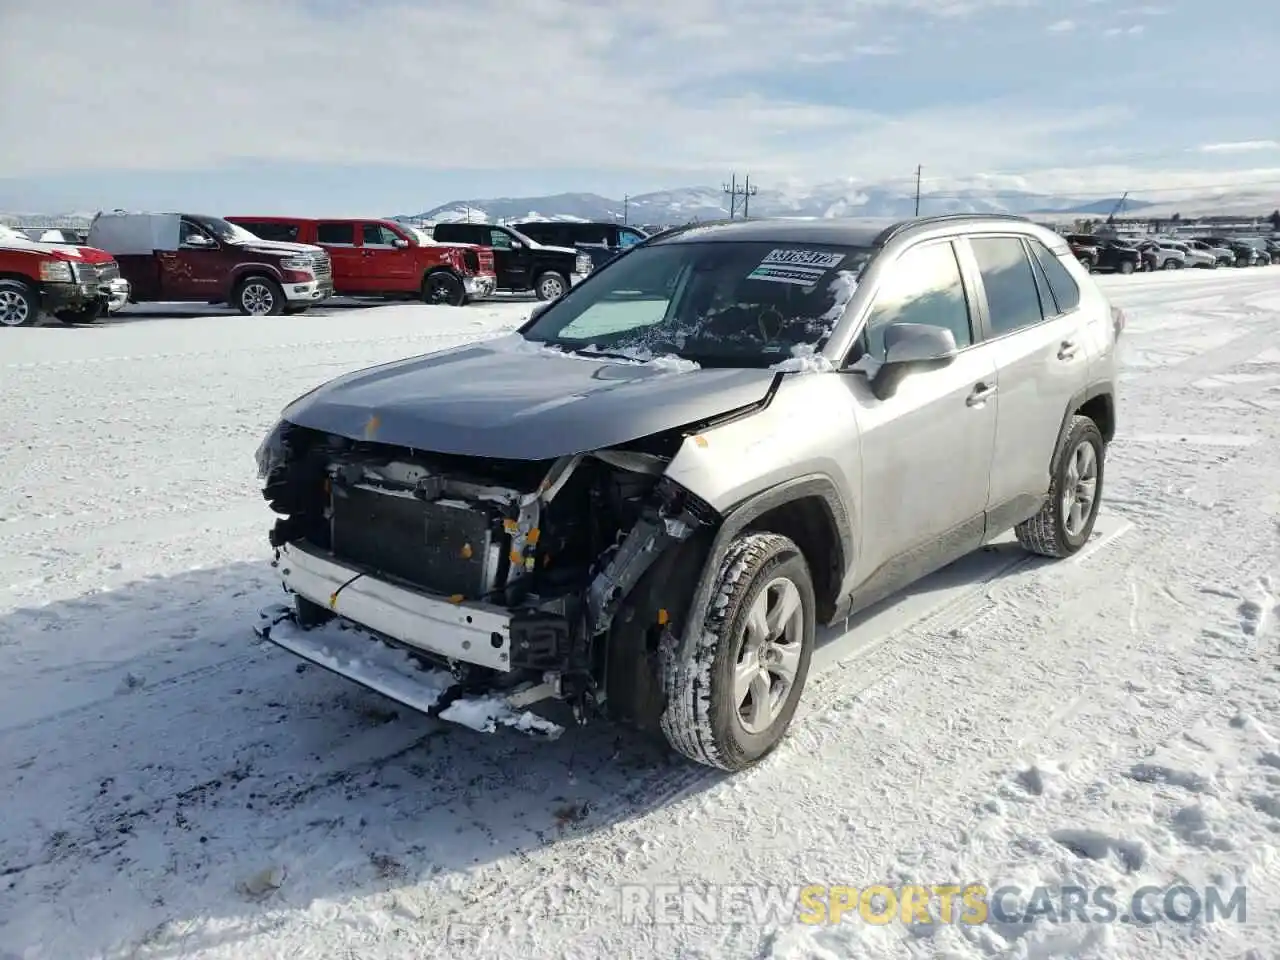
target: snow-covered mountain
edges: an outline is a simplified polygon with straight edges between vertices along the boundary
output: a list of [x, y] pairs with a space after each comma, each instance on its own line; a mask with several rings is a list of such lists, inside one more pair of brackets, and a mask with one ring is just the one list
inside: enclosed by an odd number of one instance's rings
[[[758, 216], [841, 217], [909, 217], [915, 213], [915, 190], [849, 180], [842, 180], [807, 188], [761, 189], [749, 199], [749, 213]], [[521, 219], [622, 220], [625, 201], [588, 193], [570, 193], [561, 195], [456, 200], [407, 217], [428, 220], [512, 221]], [[1056, 212], [1105, 215], [1115, 209], [1117, 199], [1088, 200], [1073, 196], [1039, 193], [1027, 190], [980, 186], [927, 190], [920, 197], [921, 213], [978, 212], [1009, 213]], [[627, 220], [637, 223], [667, 224], [728, 217], [728, 197], [722, 189], [710, 187], [689, 187], [630, 196], [625, 203]], [[1144, 201], [1127, 199], [1125, 212], [1134, 212], [1150, 205]]]

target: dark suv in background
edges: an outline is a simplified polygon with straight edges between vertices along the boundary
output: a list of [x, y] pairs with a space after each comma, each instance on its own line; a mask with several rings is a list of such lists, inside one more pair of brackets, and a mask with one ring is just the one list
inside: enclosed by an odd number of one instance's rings
[[440, 243], [463, 243], [492, 248], [498, 291], [521, 293], [534, 292], [540, 300], [553, 300], [561, 296], [592, 271], [592, 258], [570, 246], [546, 245], [516, 229], [496, 224], [447, 222], [436, 224], [432, 229], [431, 238]]
[[574, 247], [590, 256], [595, 267], [600, 267], [624, 250], [646, 239], [646, 233], [633, 227], [609, 222], [549, 221], [524, 221], [513, 224], [520, 232], [543, 244], [564, 247]]
[[1088, 234], [1066, 234], [1065, 238], [1077, 260], [1091, 272], [1114, 272], [1129, 274], [1143, 269], [1142, 255], [1136, 247], [1115, 238]]

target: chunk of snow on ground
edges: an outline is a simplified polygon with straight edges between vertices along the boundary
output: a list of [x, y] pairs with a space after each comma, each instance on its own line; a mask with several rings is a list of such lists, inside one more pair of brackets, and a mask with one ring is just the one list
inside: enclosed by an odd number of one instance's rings
[[441, 718], [480, 732], [493, 733], [500, 724], [522, 732], [538, 734], [550, 738], [558, 737], [563, 731], [562, 727], [531, 712], [515, 710], [499, 696], [474, 696], [456, 700], [439, 713]]
[[1168, 433], [1148, 433], [1146, 434], [1124, 435], [1116, 439], [1122, 443], [1156, 444], [1161, 445], [1168, 444], [1173, 445], [1184, 444], [1192, 446], [1225, 447], [1248, 447], [1258, 442], [1260, 437], [1256, 435], [1245, 436], [1226, 434], [1190, 434]]

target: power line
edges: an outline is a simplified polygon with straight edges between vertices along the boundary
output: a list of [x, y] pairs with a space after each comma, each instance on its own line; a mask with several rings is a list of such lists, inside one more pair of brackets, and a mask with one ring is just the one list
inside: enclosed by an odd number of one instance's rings
[[730, 197], [729, 210], [729, 219], [734, 219], [738, 206], [738, 198], [742, 198], [743, 219], [749, 218], [749, 203], [750, 197], [758, 194], [758, 188], [751, 185], [749, 175], [747, 176], [743, 185], [739, 187], [735, 173], [731, 179], [730, 183], [723, 185], [723, 192]]
[[923, 167], [919, 164], [916, 171], [915, 192], [915, 216], [919, 216], [920, 210], [921, 188], [922, 173]]

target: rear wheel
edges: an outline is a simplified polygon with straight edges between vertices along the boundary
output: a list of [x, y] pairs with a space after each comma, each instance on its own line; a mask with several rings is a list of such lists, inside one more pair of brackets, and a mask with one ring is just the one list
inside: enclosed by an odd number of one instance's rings
[[1096, 272], [1096, 263], [1091, 257], [1083, 256], [1078, 258], [1081, 265], [1090, 273]]
[[259, 276], [251, 276], [240, 281], [233, 298], [233, 302], [241, 314], [253, 316], [276, 316], [283, 312], [287, 304], [283, 290], [278, 283], [269, 277]]
[[1106, 446], [1097, 425], [1088, 417], [1075, 415], [1065, 436], [1046, 502], [1035, 516], [1015, 527], [1015, 534], [1020, 544], [1029, 551], [1052, 558], [1064, 558], [1077, 552], [1091, 537], [1101, 500]]
[[10, 280], [1, 280], [0, 285], [0, 326], [15, 327], [35, 325], [39, 316], [39, 306], [38, 297], [30, 286], [20, 281]]
[[1120, 262], [1119, 269], [1119, 273], [1126, 275], [1131, 274], [1135, 271], [1135, 266], [1133, 262], [1129, 260], [1124, 260]]
[[432, 305], [439, 305], [462, 306], [466, 301], [465, 290], [461, 280], [452, 273], [444, 270], [429, 274], [424, 280], [422, 294], [422, 298], [425, 303]]
[[667, 662], [662, 672], [667, 704], [660, 723], [671, 747], [697, 762], [731, 771], [742, 770], [763, 758], [780, 743], [790, 725], [807, 676], [815, 637], [815, 599], [810, 571], [802, 553], [790, 539], [770, 532], [741, 535], [730, 547], [719, 568], [713, 594], [691, 662]]

